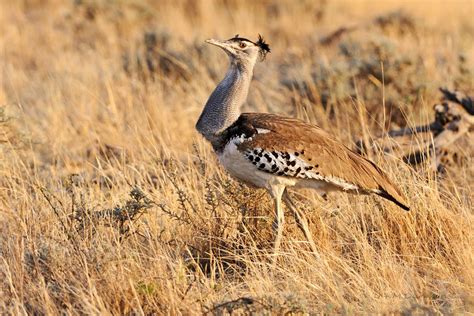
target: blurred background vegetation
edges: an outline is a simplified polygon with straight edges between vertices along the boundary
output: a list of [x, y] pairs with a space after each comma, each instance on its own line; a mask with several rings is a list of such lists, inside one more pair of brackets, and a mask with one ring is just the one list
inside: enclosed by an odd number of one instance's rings
[[298, 206], [306, 211], [320, 251], [317, 257], [309, 253], [293, 222], [287, 226], [285, 252], [275, 267], [264, 256], [271, 240], [271, 204], [263, 191], [252, 190], [231, 180], [217, 164], [211, 149], [196, 133], [193, 126], [205, 102], [227, 67], [226, 55], [203, 42], [208, 38], [228, 39], [236, 34], [255, 40], [261, 33], [273, 49], [264, 62], [257, 65], [245, 111], [282, 113], [316, 123], [350, 146], [364, 135], [370, 138], [392, 129], [425, 124], [433, 120], [433, 106], [440, 98], [438, 87], [449, 87], [473, 94], [474, 44], [474, 1], [402, 1], [344, 0], [295, 1], [205, 0], [201, 1], [93, 0], [0, 0], [0, 312], [19, 314], [52, 314], [153, 313], [300, 312], [351, 313], [386, 312], [452, 313], [473, 310], [473, 207], [474, 151], [472, 133], [460, 140], [456, 150], [461, 158], [441, 179], [425, 164], [416, 169], [378, 154], [373, 158], [384, 167], [409, 196], [414, 210], [408, 215], [387, 204], [365, 197], [334, 195], [326, 202], [308, 192], [298, 195]]

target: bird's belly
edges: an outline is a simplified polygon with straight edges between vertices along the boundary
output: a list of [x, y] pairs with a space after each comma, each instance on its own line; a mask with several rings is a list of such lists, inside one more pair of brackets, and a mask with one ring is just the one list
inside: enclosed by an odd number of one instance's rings
[[251, 163], [235, 148], [235, 150], [228, 148], [232, 145], [228, 145], [224, 150], [218, 157], [220, 162], [231, 176], [247, 184], [258, 187], [266, 187], [272, 176], [271, 174], [266, 173], [259, 170]]
[[312, 179], [299, 179], [295, 184], [295, 188], [304, 188], [313, 189], [319, 193], [319, 194], [323, 194], [328, 193], [328, 192], [337, 190], [337, 188], [329, 183], [325, 181]]
[[251, 163], [237, 148], [235, 144], [229, 143], [220, 154], [218, 152], [218, 157], [220, 162], [231, 176], [249, 185], [261, 188], [269, 188], [275, 184], [283, 184], [287, 186], [294, 186], [296, 182], [296, 179], [289, 179], [291, 178], [277, 176], [270, 173], [258, 170], [256, 166]]

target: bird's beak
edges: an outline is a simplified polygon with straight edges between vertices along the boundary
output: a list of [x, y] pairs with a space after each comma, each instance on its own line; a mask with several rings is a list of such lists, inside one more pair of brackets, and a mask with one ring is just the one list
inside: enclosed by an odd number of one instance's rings
[[225, 44], [228, 44], [224, 41], [222, 41], [214, 39], [208, 39], [204, 42], [223, 48], [223, 49], [227, 49], [227, 45]]

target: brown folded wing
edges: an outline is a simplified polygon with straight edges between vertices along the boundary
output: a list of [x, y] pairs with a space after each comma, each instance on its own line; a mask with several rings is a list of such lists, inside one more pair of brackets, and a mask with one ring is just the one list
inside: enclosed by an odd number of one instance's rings
[[[372, 162], [351, 150], [317, 126], [292, 118], [283, 117], [271, 114], [246, 113], [241, 116], [242, 121], [260, 131], [252, 137], [252, 139], [239, 145], [239, 151], [248, 152], [256, 148], [260, 148], [267, 152], [287, 153], [311, 166], [313, 171], [325, 179], [338, 179], [355, 186], [358, 190], [376, 193], [394, 202], [403, 208], [408, 210], [406, 200], [398, 189], [381, 169]], [[272, 170], [263, 170], [269, 172]]]

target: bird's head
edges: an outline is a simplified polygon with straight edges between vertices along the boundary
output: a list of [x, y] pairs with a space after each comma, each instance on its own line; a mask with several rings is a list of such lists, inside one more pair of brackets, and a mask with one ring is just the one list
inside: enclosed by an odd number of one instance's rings
[[243, 64], [254, 64], [259, 58], [262, 62], [265, 58], [266, 54], [270, 52], [270, 48], [268, 44], [264, 41], [260, 34], [256, 43], [248, 39], [240, 37], [237, 35], [232, 38], [224, 41], [213, 39], [209, 39], [205, 41], [208, 43], [217, 46], [221, 48], [230, 56], [231, 62], [235, 62]]

